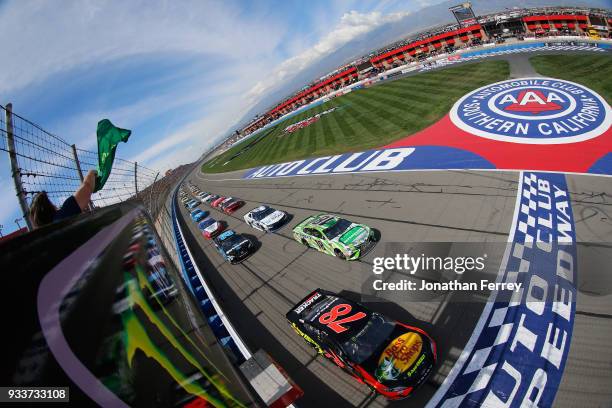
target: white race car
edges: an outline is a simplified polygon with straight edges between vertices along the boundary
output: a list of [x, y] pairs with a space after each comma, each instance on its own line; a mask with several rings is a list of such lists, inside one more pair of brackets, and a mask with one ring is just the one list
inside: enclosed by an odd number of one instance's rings
[[261, 231], [268, 232], [274, 231], [284, 224], [287, 219], [287, 215], [284, 211], [276, 210], [268, 206], [263, 205], [254, 209], [247, 213], [244, 217], [245, 222], [252, 227]]

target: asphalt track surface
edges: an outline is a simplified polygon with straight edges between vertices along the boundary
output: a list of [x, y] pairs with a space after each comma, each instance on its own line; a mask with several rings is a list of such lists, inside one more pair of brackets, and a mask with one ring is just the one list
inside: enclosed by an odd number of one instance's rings
[[[517, 174], [508, 173], [420, 172], [416, 173], [306, 177], [269, 180], [226, 180], [231, 174], [216, 177], [218, 181], [203, 175], [190, 178], [199, 188], [219, 194], [233, 194], [248, 203], [232, 216], [226, 216], [213, 209], [213, 217], [226, 221], [229, 227], [241, 233], [255, 237], [261, 246], [256, 253], [240, 265], [234, 266], [225, 263], [212, 245], [201, 236], [195, 223], [189, 221], [186, 209], [181, 211], [196, 241], [194, 246], [200, 247], [212, 265], [204, 265], [204, 270], [219, 274], [212, 284], [219, 293], [223, 307], [251, 349], [263, 348], [273, 355], [305, 391], [300, 407], [324, 403], [336, 406], [386, 406], [388, 401], [381, 397], [372, 398], [368, 388], [359, 384], [323, 358], [315, 358], [315, 353], [288, 325], [284, 316], [289, 309], [309, 292], [319, 287], [351, 296], [362, 292], [362, 287], [372, 275], [370, 263], [375, 256], [383, 256], [387, 243], [410, 241], [488, 241], [505, 242], [512, 220], [518, 179]], [[445, 308], [444, 298], [437, 301], [413, 302], [407, 299], [402, 304], [376, 303], [369, 306], [399, 320], [423, 327], [437, 340], [442, 363], [438, 367], [439, 371], [411, 400], [417, 406], [423, 406], [436, 390], [469, 337], [481, 313], [483, 302], [456, 309]], [[376, 228], [381, 234], [380, 242], [359, 262], [348, 262], [308, 249], [293, 239], [290, 229], [306, 217], [318, 212], [331, 212]], [[266, 234], [250, 228], [241, 220], [244, 213], [264, 202], [293, 215], [291, 221], [276, 233]], [[444, 325], [433, 325], [434, 321], [445, 321]]]
[[[323, 358], [317, 358], [310, 347], [290, 329], [284, 317], [289, 308], [311, 290], [320, 287], [358, 299], [364, 284], [372, 277], [371, 262], [374, 257], [384, 255], [386, 248], [396, 242], [506, 242], [512, 219], [517, 190], [519, 173], [457, 171], [384, 173], [240, 180], [241, 172], [205, 176], [196, 170], [190, 180], [204, 191], [240, 197], [248, 203], [230, 217], [212, 209], [212, 217], [228, 222], [228, 227], [257, 240], [260, 246], [257, 252], [240, 265], [231, 265], [223, 261], [210, 242], [204, 239], [181, 205], [182, 223], [192, 232], [189, 244], [236, 328], [251, 349], [263, 349], [270, 353], [306, 392], [299, 405], [303, 407], [324, 403], [336, 406], [390, 406], [384, 398], [373, 396], [368, 388], [359, 384]], [[557, 406], [573, 406], [580, 400], [605, 402], [610, 400], [609, 382], [612, 354], [607, 343], [612, 334], [610, 308], [612, 297], [612, 280], [596, 272], [612, 262], [612, 231], [610, 215], [612, 188], [610, 178], [573, 175], [568, 178], [576, 220], [577, 235], [580, 245], [579, 292], [573, 340], [563, 383], [557, 397]], [[369, 307], [397, 319], [423, 327], [438, 341], [440, 359], [435, 375], [407, 402], [423, 407], [441, 383], [460, 354], [481, 313], [484, 303], [478, 298], [472, 303], [456, 303], [446, 297], [425, 301], [407, 298], [394, 302], [365, 302]], [[359, 262], [347, 262], [306, 248], [292, 239], [291, 230], [299, 221], [317, 212], [331, 212], [376, 228], [381, 234], [380, 242]], [[253, 229], [243, 223], [242, 215], [263, 202], [292, 214], [292, 220], [276, 233], [266, 234]], [[402, 406], [407, 401], [390, 404]]]
[[[179, 205], [181, 224], [192, 233], [185, 235], [191, 250], [227, 314], [251, 350], [265, 349], [306, 393], [298, 402], [299, 407], [324, 406], [378, 407], [383, 406], [425, 406], [460, 355], [480, 316], [486, 297], [467, 303], [457, 303], [447, 297], [426, 300], [405, 298], [393, 301], [364, 302], [372, 309], [427, 330], [438, 343], [439, 359], [434, 375], [410, 399], [393, 403], [373, 394], [334, 365], [316, 354], [287, 324], [284, 314], [308, 292], [319, 287], [359, 300], [364, 287], [372, 278], [371, 264], [374, 257], [382, 256], [397, 242], [449, 242], [504, 243], [508, 239], [517, 193], [519, 173], [510, 171], [422, 171], [368, 174], [330, 175], [242, 180], [243, 171], [214, 175], [202, 173], [197, 169], [187, 177], [202, 190], [243, 199], [247, 204], [230, 217], [203, 205], [215, 219], [224, 220], [231, 229], [255, 239], [259, 247], [256, 253], [241, 264], [233, 266], [223, 261], [210, 242], [204, 239], [184, 208]], [[612, 263], [612, 178], [582, 175], [568, 175], [567, 180], [572, 200], [578, 246], [578, 294], [573, 338], [563, 379], [554, 406], [567, 407], [608, 406], [612, 400], [612, 349], [609, 344], [612, 333], [612, 275], [600, 271], [609, 271]], [[364, 223], [380, 231], [380, 241], [360, 262], [348, 262], [308, 249], [293, 240], [291, 229], [307, 216], [322, 212], [334, 213], [350, 220]], [[242, 216], [260, 204], [267, 204], [290, 213], [292, 219], [276, 233], [266, 234], [245, 225]], [[516, 69], [525, 72], [524, 58], [540, 53], [529, 53], [516, 59]]]

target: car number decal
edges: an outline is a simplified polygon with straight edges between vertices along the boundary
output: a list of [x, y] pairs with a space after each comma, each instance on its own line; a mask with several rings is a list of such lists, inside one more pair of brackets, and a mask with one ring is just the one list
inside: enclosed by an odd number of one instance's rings
[[349, 329], [341, 325], [343, 324], [359, 320], [367, 316], [364, 312], [359, 312], [351, 316], [338, 320], [337, 321], [338, 317], [346, 315], [350, 313], [352, 309], [352, 306], [348, 304], [340, 304], [333, 307], [329, 312], [322, 314], [319, 318], [319, 323], [326, 325], [336, 333], [341, 333]]

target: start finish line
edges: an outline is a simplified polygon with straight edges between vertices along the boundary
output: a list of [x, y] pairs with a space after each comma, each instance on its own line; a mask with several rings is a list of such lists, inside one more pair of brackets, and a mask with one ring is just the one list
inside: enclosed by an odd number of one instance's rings
[[575, 227], [569, 192], [564, 174], [522, 173], [516, 207], [507, 249], [498, 277], [499, 282], [520, 282], [524, 288], [507, 300], [492, 294], [469, 341], [445, 381], [428, 404], [427, 408], [488, 407], [552, 407], [560, 385], [571, 342], [576, 307], [577, 257]]

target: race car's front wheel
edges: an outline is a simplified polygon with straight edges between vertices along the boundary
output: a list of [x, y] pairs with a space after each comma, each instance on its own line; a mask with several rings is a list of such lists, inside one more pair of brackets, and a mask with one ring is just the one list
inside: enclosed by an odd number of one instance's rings
[[343, 259], [347, 259], [346, 258], [343, 252], [338, 249], [335, 249], [334, 252], [335, 256], [339, 258], [345, 260]]
[[306, 240], [304, 239], [302, 239], [301, 242], [302, 244], [309, 248], [310, 248], [310, 246]]

